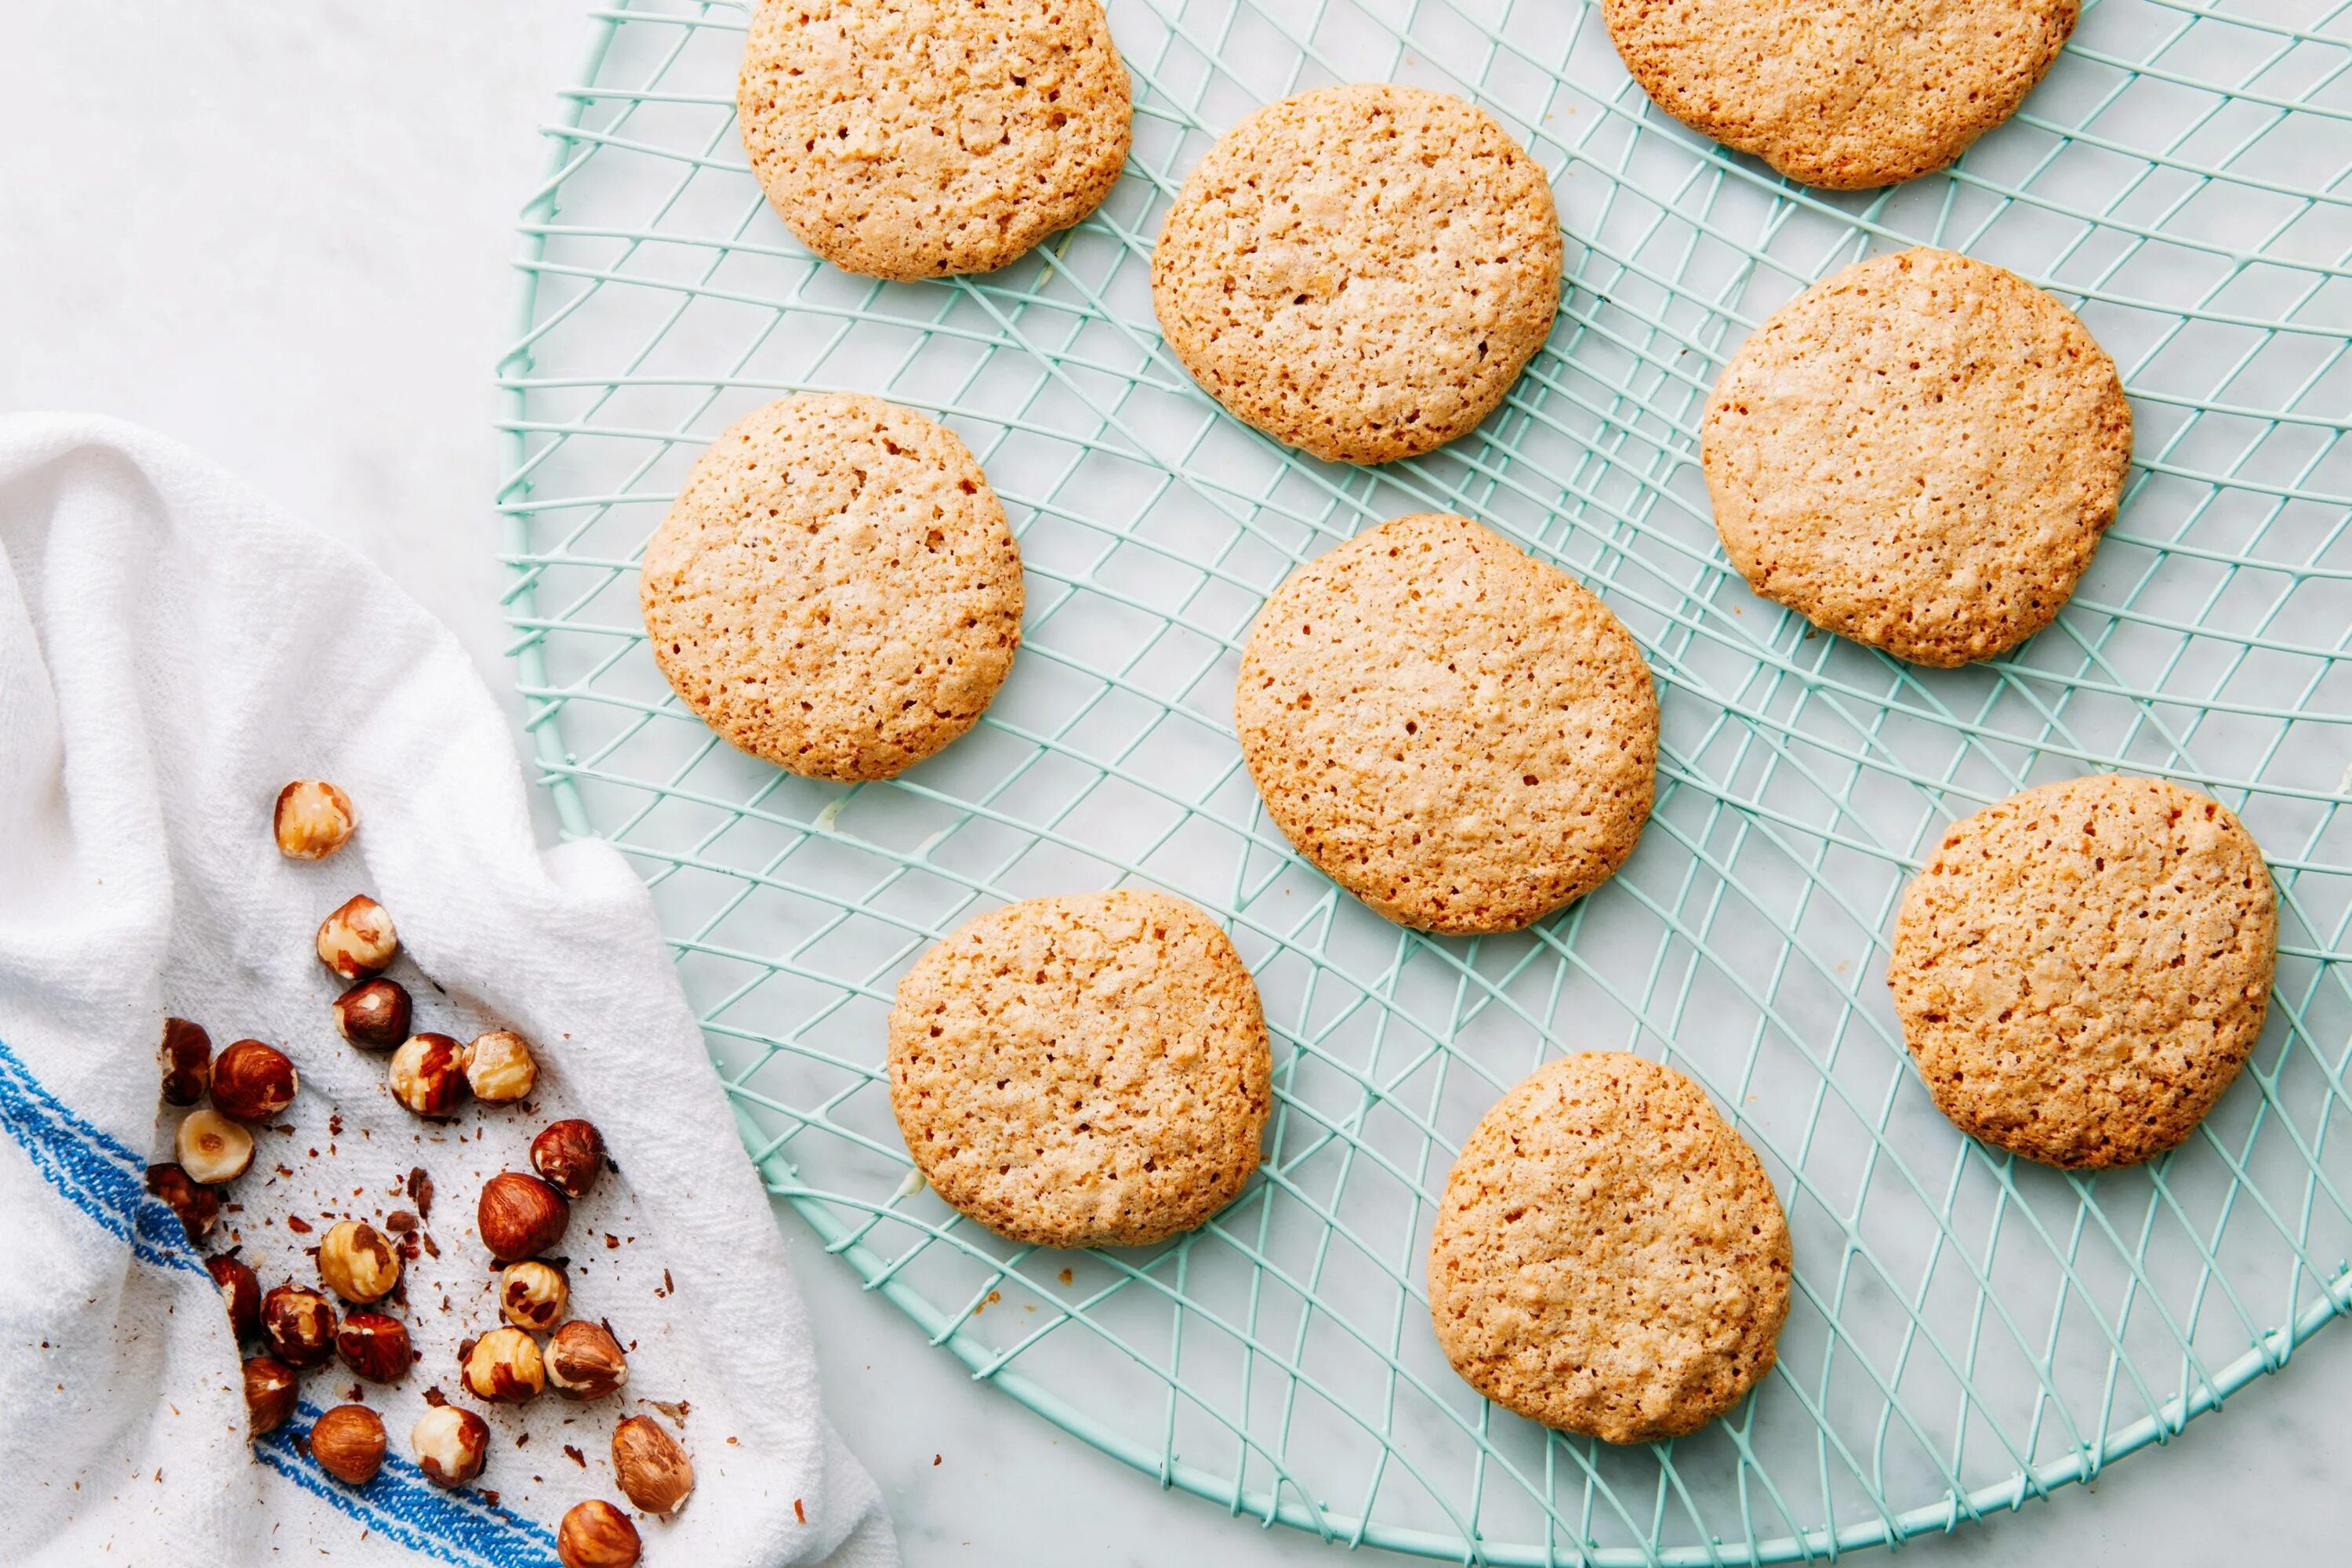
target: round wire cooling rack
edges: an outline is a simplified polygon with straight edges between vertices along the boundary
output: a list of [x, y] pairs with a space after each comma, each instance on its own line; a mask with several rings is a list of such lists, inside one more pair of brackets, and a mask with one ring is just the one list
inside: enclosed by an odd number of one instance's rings
[[[2352, 5], [2317, 0], [2097, 0], [2027, 108], [1945, 174], [1851, 197], [1796, 188], [1664, 119], [1624, 76], [1592, 5], [1518, 0], [1110, 0], [1112, 26], [1137, 87], [1135, 155], [1102, 211], [1025, 261], [987, 278], [882, 285], [816, 263], [764, 207], [732, 124], [740, 5], [652, 0], [604, 8], [527, 211], [500, 506], [527, 721], [565, 831], [607, 837], [642, 868], [758, 1166], [839, 1258], [973, 1371], [1088, 1442], [1242, 1515], [1463, 1562], [1662, 1564], [1785, 1561], [1944, 1528], [2079, 1479], [2213, 1407], [2352, 1303], [2345, 1097], [2352, 909]], [[2008, 658], [1959, 671], [1916, 669], [1811, 631], [1727, 570], [1696, 470], [1698, 411], [1722, 357], [1773, 305], [1856, 256], [1921, 241], [2000, 261], [2072, 302], [2126, 372], [2139, 443], [2124, 513], [2058, 624]], [[1302, 558], [1411, 510], [1453, 510], [1504, 530], [1601, 592], [1642, 641], [1660, 680], [1664, 729], [1656, 816], [1618, 879], [1528, 933], [1465, 942], [1397, 931], [1305, 868], [1264, 816], [1230, 731], [1237, 644], [1263, 595]], [[2275, 866], [2283, 940], [2270, 1026], [2249, 1070], [2189, 1145], [2147, 1167], [2089, 1176], [2016, 1163], [1958, 1136], [1912, 1075], [1881, 980], [1893, 902], [1942, 824], [2025, 784], [2109, 767], [2179, 777], [2239, 811]], [[1149, 237], [1211, 136], [1264, 100], [1323, 82], [1387, 77], [1452, 89], [1492, 110], [1554, 174], [1570, 260], [1559, 325], [1503, 410], [1440, 454], [1371, 473], [1316, 465], [1223, 418], [1164, 351], [1148, 299]], [[944, 416], [979, 454], [1016, 524], [1030, 583], [1024, 647], [987, 720], [951, 749], [892, 783], [844, 788], [795, 778], [730, 751], [672, 699], [642, 642], [635, 560], [693, 456], [725, 424], [773, 395], [833, 387], [874, 392]], [[925, 945], [996, 901], [1132, 881], [1166, 886], [1218, 913], [1257, 973], [1276, 1034], [1278, 1100], [1265, 1166], [1242, 1199], [1197, 1234], [1149, 1251], [1058, 1254], [1013, 1247], [955, 1216], [913, 1177], [887, 1104], [883, 1022], [898, 976]], [[1622, 1450], [1549, 1433], [1487, 1407], [1446, 1366], [1428, 1329], [1421, 1260], [1451, 1155], [1486, 1106], [1539, 1059], [1590, 1045], [1667, 1058], [1703, 1083], [1763, 1156], [1790, 1213], [1797, 1286], [1775, 1373], [1736, 1414], [1681, 1441]]]

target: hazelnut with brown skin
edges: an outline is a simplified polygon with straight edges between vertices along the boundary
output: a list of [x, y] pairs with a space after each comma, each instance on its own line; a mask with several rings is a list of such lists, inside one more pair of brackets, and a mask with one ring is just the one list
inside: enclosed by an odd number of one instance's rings
[[356, 813], [347, 794], [331, 782], [320, 780], [298, 780], [286, 784], [278, 796], [273, 816], [274, 837], [280, 853], [292, 859], [313, 860], [328, 858], [342, 848], [357, 827]]
[[333, 1352], [337, 1331], [336, 1312], [325, 1296], [290, 1282], [270, 1289], [261, 1300], [261, 1325], [274, 1355], [297, 1368], [320, 1364]]
[[558, 1531], [557, 1548], [562, 1568], [635, 1568], [641, 1559], [642, 1544], [638, 1531], [624, 1512], [604, 1500], [592, 1499], [574, 1505], [563, 1517]]
[[209, 1185], [231, 1182], [249, 1168], [254, 1153], [254, 1137], [244, 1127], [210, 1109], [196, 1109], [183, 1119], [175, 1133], [175, 1149], [180, 1165], [192, 1178]]
[[295, 1371], [275, 1357], [262, 1355], [245, 1360], [242, 1368], [244, 1393], [249, 1414], [249, 1435], [257, 1438], [282, 1425], [297, 1405], [298, 1387]]
[[299, 1077], [289, 1057], [259, 1040], [241, 1039], [226, 1048], [214, 1062], [210, 1089], [213, 1108], [226, 1116], [247, 1122], [269, 1121], [281, 1114], [293, 1103], [299, 1089]]
[[313, 1425], [308, 1440], [311, 1455], [323, 1471], [347, 1485], [362, 1487], [373, 1480], [383, 1463], [388, 1444], [382, 1417], [364, 1405], [348, 1404], [326, 1410]]
[[618, 1422], [611, 1442], [615, 1476], [622, 1489], [637, 1508], [659, 1515], [673, 1515], [684, 1507], [695, 1485], [694, 1470], [688, 1456], [670, 1433], [646, 1415], [634, 1415]]
[[235, 1336], [240, 1342], [257, 1337], [260, 1333], [259, 1290], [255, 1272], [239, 1258], [224, 1255], [206, 1258], [206, 1268], [219, 1289]]
[[363, 1222], [346, 1220], [332, 1226], [320, 1245], [317, 1261], [321, 1280], [345, 1300], [365, 1303], [380, 1300], [398, 1285], [401, 1273], [400, 1255], [382, 1234]]
[[497, 1030], [479, 1036], [465, 1048], [465, 1073], [475, 1097], [487, 1103], [510, 1103], [526, 1098], [536, 1085], [537, 1068], [534, 1057], [521, 1036], [510, 1030]]
[[481, 1240], [493, 1258], [502, 1262], [519, 1261], [548, 1250], [560, 1241], [568, 1225], [571, 1206], [562, 1194], [535, 1176], [506, 1171], [494, 1176], [484, 1185], [478, 1205], [478, 1227]]
[[461, 1407], [446, 1404], [428, 1406], [412, 1428], [411, 1444], [417, 1465], [427, 1479], [446, 1489], [465, 1485], [481, 1475], [490, 1432], [480, 1416]]
[[346, 1314], [336, 1334], [335, 1351], [342, 1364], [361, 1378], [379, 1384], [396, 1384], [405, 1377], [415, 1359], [408, 1333], [402, 1321], [380, 1311], [362, 1310]]
[[338, 997], [332, 1005], [338, 1029], [347, 1040], [366, 1049], [393, 1050], [408, 1038], [414, 1007], [407, 991], [396, 982], [380, 977], [354, 985]]
[[416, 1115], [434, 1118], [453, 1115], [468, 1090], [463, 1065], [463, 1048], [454, 1037], [443, 1034], [425, 1033], [411, 1037], [394, 1054], [388, 1067], [388, 1084], [395, 1099]]
[[373, 900], [362, 894], [348, 900], [326, 918], [318, 930], [315, 945], [320, 961], [348, 982], [373, 976], [389, 964], [400, 947], [396, 931], [389, 914]]
[[570, 1198], [584, 1197], [593, 1187], [604, 1168], [605, 1154], [601, 1135], [592, 1122], [574, 1119], [551, 1123], [534, 1139], [530, 1151], [530, 1163], [541, 1176]]
[[533, 1332], [547, 1332], [562, 1321], [568, 1300], [568, 1283], [562, 1269], [536, 1258], [509, 1264], [501, 1273], [499, 1293], [500, 1308], [505, 1318], [518, 1328]]
[[495, 1403], [525, 1404], [544, 1391], [545, 1381], [542, 1358], [537, 1343], [520, 1328], [503, 1325], [491, 1330], [463, 1350], [460, 1379], [478, 1398]]
[[206, 1030], [188, 1020], [173, 1017], [165, 1019], [158, 1056], [162, 1077], [162, 1094], [165, 1103], [177, 1107], [194, 1106], [202, 1100], [209, 1086], [211, 1072], [211, 1043]]
[[171, 1208], [180, 1220], [189, 1241], [194, 1244], [209, 1233], [217, 1220], [220, 1201], [216, 1191], [196, 1182], [177, 1164], [168, 1163], [149, 1166], [145, 1173], [146, 1190]]
[[548, 1383], [567, 1399], [584, 1402], [605, 1398], [619, 1391], [628, 1381], [628, 1366], [621, 1345], [601, 1323], [577, 1319], [563, 1323], [551, 1337], [543, 1355]]

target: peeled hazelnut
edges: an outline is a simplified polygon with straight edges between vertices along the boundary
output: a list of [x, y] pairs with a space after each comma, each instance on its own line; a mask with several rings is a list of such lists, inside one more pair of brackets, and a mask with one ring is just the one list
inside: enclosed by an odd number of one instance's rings
[[562, 1518], [557, 1538], [558, 1558], [563, 1568], [635, 1568], [640, 1560], [642, 1545], [638, 1531], [624, 1512], [604, 1500], [593, 1499], [575, 1504]]
[[669, 1432], [646, 1415], [632, 1415], [616, 1425], [611, 1444], [617, 1483], [635, 1506], [648, 1512], [663, 1515], [674, 1514], [685, 1505], [694, 1487], [694, 1470], [688, 1456]]
[[281, 1114], [294, 1102], [299, 1088], [299, 1078], [289, 1057], [259, 1040], [245, 1039], [235, 1042], [221, 1053], [214, 1063], [209, 1092], [214, 1108], [225, 1115], [244, 1121], [268, 1121]]
[[144, 1175], [147, 1191], [172, 1208], [180, 1220], [191, 1244], [207, 1235], [215, 1224], [219, 1210], [219, 1196], [212, 1188], [198, 1184], [179, 1165], [166, 1163], [148, 1167]]
[[414, 1363], [414, 1352], [408, 1333], [403, 1322], [382, 1312], [362, 1310], [351, 1312], [343, 1318], [335, 1338], [335, 1351], [341, 1363], [361, 1378], [381, 1384], [395, 1384], [404, 1377]]
[[543, 1261], [532, 1259], [509, 1264], [502, 1272], [499, 1287], [499, 1303], [504, 1317], [520, 1329], [544, 1333], [562, 1321], [568, 1299], [568, 1286], [563, 1271]]
[[575, 1319], [562, 1324], [552, 1336], [544, 1353], [547, 1380], [562, 1396], [577, 1401], [590, 1401], [609, 1396], [625, 1385], [629, 1375], [625, 1357], [617, 1341], [601, 1323]]
[[356, 814], [349, 796], [336, 785], [324, 780], [299, 780], [286, 784], [277, 798], [273, 819], [274, 835], [280, 852], [289, 858], [315, 860], [332, 855], [345, 846], [357, 826]]
[[391, 963], [400, 945], [392, 920], [381, 905], [364, 894], [352, 898], [328, 916], [317, 931], [316, 948], [320, 961], [342, 978], [354, 981], [373, 975]]
[[559, 1121], [544, 1129], [532, 1142], [530, 1152], [530, 1162], [541, 1176], [572, 1199], [583, 1198], [594, 1185], [604, 1164], [604, 1148], [599, 1132], [591, 1122], [576, 1119]]
[[374, 1479], [384, 1458], [387, 1444], [383, 1423], [376, 1412], [362, 1405], [349, 1404], [331, 1408], [321, 1415], [313, 1425], [308, 1441], [312, 1457], [323, 1471], [350, 1486], [365, 1486]]
[[197, 1109], [182, 1120], [175, 1135], [175, 1149], [181, 1167], [194, 1180], [211, 1184], [225, 1184], [242, 1174], [249, 1167], [254, 1152], [254, 1137], [242, 1126], [210, 1109]]
[[278, 1427], [295, 1409], [298, 1394], [297, 1376], [293, 1369], [273, 1357], [263, 1355], [245, 1360], [242, 1368], [245, 1398], [248, 1408], [250, 1436], [257, 1437]]
[[259, 1289], [254, 1271], [241, 1260], [226, 1255], [206, 1258], [206, 1268], [219, 1289], [236, 1338], [241, 1342], [259, 1335]]
[[398, 1284], [402, 1268], [399, 1255], [384, 1237], [364, 1222], [345, 1220], [332, 1226], [320, 1245], [317, 1259], [320, 1278], [336, 1294], [348, 1300], [365, 1303], [380, 1300]]
[[468, 1090], [463, 1066], [462, 1047], [454, 1037], [435, 1032], [413, 1036], [396, 1050], [388, 1068], [388, 1082], [394, 1098], [418, 1116], [443, 1117], [453, 1114]]
[[337, 1027], [348, 1041], [369, 1049], [389, 1050], [400, 1046], [409, 1036], [413, 1007], [408, 992], [397, 983], [383, 977], [365, 981], [342, 993], [332, 1005]]
[[428, 1480], [446, 1488], [459, 1487], [478, 1478], [483, 1468], [489, 1435], [488, 1426], [479, 1415], [453, 1405], [429, 1405], [411, 1429], [411, 1445], [418, 1466]]
[[166, 1103], [180, 1107], [195, 1105], [204, 1096], [211, 1079], [211, 1044], [206, 1030], [186, 1019], [166, 1018], [158, 1054], [162, 1076], [162, 1095]]
[[531, 1092], [537, 1079], [537, 1065], [524, 1038], [512, 1031], [499, 1030], [480, 1035], [465, 1050], [465, 1072], [475, 1097], [488, 1103], [505, 1103], [521, 1100]]
[[324, 1362], [333, 1351], [337, 1329], [336, 1313], [328, 1300], [318, 1292], [289, 1283], [270, 1289], [261, 1300], [262, 1330], [275, 1355], [294, 1367], [309, 1367]]
[[496, 1174], [484, 1185], [478, 1205], [478, 1227], [482, 1242], [493, 1258], [502, 1262], [519, 1261], [547, 1250], [562, 1238], [569, 1222], [570, 1205], [563, 1194], [539, 1178], [511, 1171]]
[[460, 1373], [465, 1385], [478, 1398], [496, 1403], [522, 1403], [537, 1396], [545, 1387], [542, 1357], [535, 1342], [520, 1328], [502, 1326], [490, 1330], [464, 1352]]

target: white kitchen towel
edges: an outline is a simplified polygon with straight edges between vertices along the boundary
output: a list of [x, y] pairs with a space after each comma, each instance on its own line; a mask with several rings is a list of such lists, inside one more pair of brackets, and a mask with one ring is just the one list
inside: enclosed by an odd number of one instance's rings
[[[639, 1519], [648, 1564], [892, 1563], [898, 1554], [874, 1487], [822, 1415], [810, 1338], [776, 1229], [635, 877], [604, 844], [537, 847], [509, 726], [452, 637], [362, 559], [281, 516], [209, 464], [146, 431], [92, 417], [25, 415], [0, 419], [0, 1563], [442, 1561], [460, 1564], [548, 1564], [563, 1511], [587, 1496], [618, 1502], [609, 1438], [620, 1415], [651, 1413], [691, 1452], [698, 1489], [675, 1520]], [[489, 1407], [490, 1460], [477, 1489], [439, 1491], [411, 1463], [407, 1436], [431, 1387], [461, 1404], [457, 1346], [499, 1321], [473, 1211], [482, 1181], [525, 1160], [537, 1129], [569, 1115], [595, 1122], [618, 1169], [575, 1207], [563, 1242], [574, 1315], [605, 1320], [632, 1352], [628, 1387], [604, 1402]], [[262, 1282], [318, 1284], [312, 1248], [331, 1222], [424, 1212], [401, 1305], [420, 1359], [402, 1385], [362, 1388], [334, 1363], [304, 1374], [299, 1416], [249, 1445], [236, 1343], [201, 1256], [236, 1247]], [[538, 1047], [543, 1077], [525, 1106], [470, 1106], [445, 1126], [412, 1118], [385, 1091], [385, 1058], [345, 1044], [329, 1013], [341, 987], [312, 952], [320, 918], [362, 891], [386, 905], [404, 945], [392, 973], [415, 994], [418, 1030], [518, 1029]], [[155, 1047], [167, 1015], [203, 1024], [217, 1047], [250, 1036], [288, 1051], [302, 1085], [201, 1249], [142, 1184], [145, 1166], [167, 1159], [178, 1113], [160, 1105]], [[355, 801], [362, 826], [342, 853], [315, 863], [280, 858], [269, 821], [282, 783], [328, 777]], [[373, 1484], [353, 1489], [324, 1476], [299, 1440], [316, 1414], [355, 1392], [384, 1415], [392, 1454]]]

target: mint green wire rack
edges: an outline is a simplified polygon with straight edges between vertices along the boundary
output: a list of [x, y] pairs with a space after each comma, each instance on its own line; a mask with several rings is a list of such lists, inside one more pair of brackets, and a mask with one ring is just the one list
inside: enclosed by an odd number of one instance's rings
[[[1703, 1564], [1811, 1560], [2011, 1509], [2180, 1430], [2352, 1306], [2347, 921], [2352, 921], [2352, 6], [2291, 0], [2095, 0], [2046, 83], [1949, 173], [1852, 196], [1798, 189], [1665, 120], [1624, 76], [1592, 5], [1557, 0], [1111, 0], [1112, 26], [1137, 88], [1135, 156], [1100, 213], [992, 277], [886, 286], [817, 264], [762, 205], [732, 123], [741, 6], [656, 0], [602, 9], [524, 215], [515, 343], [502, 362], [506, 594], [531, 743], [565, 831], [610, 840], [643, 871], [757, 1166], [842, 1262], [982, 1380], [1105, 1451], [1241, 1517], [1467, 1563]], [[2005, 263], [2073, 303], [2125, 371], [2139, 434], [2123, 514], [2058, 624], [2008, 658], [1958, 671], [1916, 669], [1822, 635], [1747, 592], [1717, 544], [1696, 468], [1698, 413], [1722, 359], [1781, 300], [1854, 258], [1919, 241]], [[1453, 510], [1496, 526], [1601, 592], [1642, 641], [1660, 681], [1664, 732], [1656, 813], [1625, 872], [1577, 907], [1510, 938], [1434, 940], [1376, 920], [1298, 860], [1262, 813], [1230, 731], [1237, 646], [1261, 598], [1301, 559], [1411, 510]], [[1946, 1124], [1913, 1075], [1882, 982], [1894, 900], [1944, 823], [2026, 784], [2107, 768], [2171, 775], [2241, 813], [2276, 868], [2283, 947], [2269, 1027], [2250, 1069], [2187, 1146], [2144, 1169], [2076, 1176], [1999, 1158]], [[1211, 138], [1260, 102], [1324, 82], [1390, 77], [1457, 91], [1493, 110], [1554, 174], [1570, 263], [1559, 325], [1505, 408], [1432, 458], [1367, 473], [1302, 460], [1221, 416], [1166, 353], [1150, 310], [1147, 261], [1161, 212]], [[667, 691], [641, 638], [636, 556], [700, 445], [769, 398], [819, 388], [872, 391], [946, 418], [981, 456], [1019, 531], [1030, 587], [1024, 647], [987, 720], [950, 750], [891, 783], [846, 789], [789, 776], [719, 744]], [[1001, 900], [1133, 882], [1168, 887], [1216, 912], [1255, 970], [1276, 1032], [1277, 1102], [1265, 1164], [1243, 1198], [1196, 1235], [1152, 1250], [1063, 1254], [1013, 1247], [953, 1215], [913, 1177], [886, 1101], [883, 1023], [897, 979], [924, 945]], [[1766, 1161], [1790, 1215], [1798, 1269], [1777, 1370], [1734, 1415], [1679, 1441], [1622, 1450], [1549, 1433], [1485, 1405], [1446, 1367], [1428, 1329], [1422, 1265], [1433, 1205], [1461, 1139], [1507, 1084], [1560, 1051], [1606, 1045], [1666, 1058], [1701, 1081]]]

